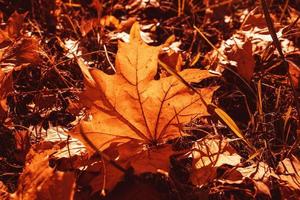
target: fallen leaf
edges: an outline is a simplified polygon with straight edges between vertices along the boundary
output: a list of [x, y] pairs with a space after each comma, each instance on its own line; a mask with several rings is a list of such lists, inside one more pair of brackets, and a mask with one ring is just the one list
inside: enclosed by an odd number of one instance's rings
[[251, 166], [245, 167], [241, 167], [237, 168], [237, 171], [240, 172], [243, 177], [247, 177], [252, 179], [254, 180], [266, 182], [269, 180], [270, 176], [275, 174], [273, 169], [266, 164], [267, 163], [262, 162], [258, 162], [258, 163], [250, 165]]
[[7, 106], [6, 98], [8, 94], [8, 93], [12, 91], [12, 82], [13, 84], [12, 76], [12, 72], [10, 72], [7, 74], [5, 74], [0, 68], [0, 120], [4, 119], [6, 117], [8, 109]]
[[[180, 72], [182, 70], [183, 60], [181, 53], [177, 52], [175, 52], [172, 50], [168, 51], [170, 52], [165, 52], [159, 55], [159, 57], [160, 61], [167, 65], [169, 67], [173, 69], [175, 70], [173, 71]], [[166, 75], [164, 76], [171, 75], [166, 72]]]
[[300, 88], [300, 67], [296, 65], [297, 64], [290, 60], [287, 60], [289, 67], [289, 71], [293, 84], [293, 85], [296, 89]]
[[3, 200], [10, 200], [10, 196], [7, 188], [1, 180], [0, 183], [0, 199]]
[[35, 64], [39, 64], [41, 61], [41, 56], [40, 52], [41, 52], [40, 46], [38, 40], [32, 37], [25, 37], [23, 38], [15, 44], [15, 46], [12, 50], [13, 56], [14, 54], [15, 62], [16, 64], [29, 63]]
[[136, 21], [137, 20], [136, 17], [129, 17], [127, 20], [121, 21], [118, 27], [118, 31], [120, 32], [124, 31], [128, 29], [129, 30]]
[[300, 162], [298, 158], [296, 156], [292, 155], [290, 158], [286, 158], [282, 161], [279, 164], [276, 171], [279, 177], [280, 178], [278, 178], [281, 190], [284, 195], [286, 199], [295, 199], [295, 197], [299, 197], [300, 193]]
[[[136, 139], [148, 144], [158, 144], [163, 143], [172, 138], [180, 137], [182, 134], [180, 130], [183, 124], [188, 122], [193, 118], [199, 116], [208, 115], [205, 105], [203, 105], [198, 94], [193, 93], [175, 77], [172, 76], [158, 80], [154, 80], [157, 70], [158, 55], [162, 47], [152, 47], [145, 44], [141, 38], [138, 24], [136, 22], [131, 30], [129, 43], [119, 42], [119, 48], [116, 58], [116, 74], [112, 75], [108, 75], [101, 71], [96, 69], [87, 70], [85, 65], [81, 65], [82, 70], [85, 78], [86, 91], [81, 95], [81, 100], [82, 105], [88, 108], [90, 115], [87, 119], [82, 121], [77, 128], [69, 133], [85, 142], [85, 139], [78, 133], [79, 131], [92, 141], [96, 147], [102, 150], [106, 149], [112, 142], [119, 142], [124, 143], [133, 139]], [[178, 73], [188, 82], [197, 82], [203, 79], [213, 76], [206, 70], [188, 69]], [[198, 90], [206, 101], [210, 102], [214, 91], [216, 87], [204, 88]]]
[[241, 158], [225, 139], [213, 137], [205, 137], [198, 141], [193, 145], [193, 149], [190, 156], [193, 158], [193, 169], [191, 173], [191, 179], [193, 183], [198, 186], [201, 186], [206, 183], [215, 179], [217, 174], [217, 168], [223, 165], [235, 166], [239, 164], [241, 160]]
[[19, 36], [21, 30], [23, 26], [23, 23], [27, 14], [28, 13], [20, 14], [15, 11], [9, 18], [7, 22], [7, 24], [4, 29], [0, 29], [0, 44], [5, 41], [7, 40], [11, 40]]
[[[171, 145], [162, 145], [158, 147], [147, 148], [137, 141], [134, 140], [120, 145], [116, 144], [112, 146], [105, 153], [111, 157], [115, 162], [127, 170], [131, 166], [134, 170], [134, 174], [139, 175], [146, 172], [155, 173], [161, 173], [165, 175], [168, 175], [170, 164], [169, 160], [171, 155], [176, 154], [172, 149]], [[107, 190], [111, 191], [117, 183], [121, 180], [124, 175], [124, 173], [117, 169], [109, 163], [104, 161], [97, 164], [97, 167], [94, 166], [93, 170], [101, 173], [93, 179], [90, 184], [94, 192], [98, 191], [104, 188]], [[89, 171], [89, 169], [86, 170]]]
[[[41, 62], [41, 55], [40, 46], [37, 39], [30, 37], [23, 37], [15, 42], [14, 45], [5, 47], [2, 49], [0, 49], [0, 58], [2, 65], [6, 62], [10, 63], [6, 69], [0, 69], [0, 120], [4, 119], [7, 115], [8, 109], [6, 99], [8, 94], [13, 91], [13, 71], [21, 70], [29, 66], [29, 64], [37, 64]], [[6, 58], [10, 58], [9, 59], [5, 61]], [[18, 29], [17, 27], [13, 29]]]
[[254, 72], [255, 65], [255, 61], [253, 57], [252, 46], [252, 44], [250, 40], [248, 40], [242, 44], [240, 48], [237, 43], [233, 48], [233, 52], [232, 50], [231, 53], [227, 53], [228, 60], [229, 59], [237, 62], [237, 70], [239, 75], [249, 82], [250, 82]]
[[111, 15], [107, 15], [107, 16], [102, 17], [100, 21], [100, 24], [104, 27], [108, 27], [112, 26], [116, 28], [118, 28], [120, 24], [118, 19], [115, 17]]
[[26, 156], [30, 148], [30, 137], [28, 131], [17, 131], [14, 136], [15, 136], [16, 149], [15, 156], [18, 161], [24, 163]]
[[[240, 68], [239, 73], [246, 79], [244, 80], [249, 80], [250, 75], [252, 76], [253, 72], [252, 72], [254, 64], [253, 60], [250, 56], [250, 51], [253, 56], [255, 54], [264, 57], [266, 53], [266, 50], [273, 41], [273, 40], [270, 34], [266, 23], [264, 17], [261, 13], [257, 14], [258, 9], [255, 8], [248, 13], [250, 14], [243, 14], [240, 19], [242, 23], [241, 28], [234, 33], [229, 39], [222, 41], [220, 46], [217, 50], [215, 49], [206, 56], [206, 58], [211, 65], [219, 72], [222, 72], [225, 65], [229, 63], [232, 65], [238, 66], [237, 65], [236, 61], [229, 59], [220, 52], [225, 52], [232, 49], [237, 48], [237, 44], [239, 49], [248, 49], [244, 51], [239, 50], [239, 53], [235, 55], [242, 58], [238, 59], [241, 64], [239, 68]], [[282, 49], [284, 54], [286, 55], [296, 50], [294, 43], [285, 37], [284, 30], [286, 28], [279, 24], [275, 24], [276, 33], [282, 45]], [[243, 63], [251, 62], [245, 66]], [[276, 51], [273, 53], [278, 54], [278, 52]], [[250, 42], [252, 44], [246, 44]], [[245, 67], [247, 66], [253, 66], [251, 67]], [[244, 48], [244, 44], [246, 45]]]
[[63, 171], [72, 170], [76, 169], [82, 166], [87, 162], [88, 158], [87, 152], [85, 147], [84, 146], [78, 139], [68, 136], [62, 128], [58, 128], [51, 127], [51, 128], [47, 130], [47, 135], [44, 139], [39, 145], [43, 146], [44, 145], [48, 145], [45, 143], [51, 143], [52, 145], [56, 144], [59, 145], [60, 149], [59, 149], [49, 156], [49, 161], [54, 164], [55, 164], [56, 168]]
[[248, 166], [241, 166], [237, 167], [232, 170], [231, 169], [227, 171], [223, 177], [223, 183], [240, 185], [250, 181], [251, 182], [253, 183], [254, 191], [255, 189], [254, 197], [256, 197], [256, 195], [264, 195], [270, 198], [271, 198], [270, 184], [270, 180], [271, 176], [275, 178], [278, 178], [274, 172], [274, 170], [265, 163], [263, 162], [258, 162]]
[[19, 179], [17, 191], [12, 195], [12, 199], [33, 200], [43, 199], [48, 200], [56, 199], [59, 200], [73, 199], [73, 197], [75, 186], [75, 177], [73, 173], [69, 172], [63, 172], [55, 171], [53, 168], [49, 167], [49, 162], [48, 157], [56, 150], [51, 149], [40, 151], [36, 151], [31, 149], [27, 156], [26, 165]]
[[7, 28], [9, 35], [10, 39], [11, 38], [15, 37], [19, 35], [21, 30], [23, 26], [23, 23], [27, 14], [27, 12], [23, 14], [19, 14], [19, 13], [15, 11], [10, 17], [8, 20], [8, 24]]

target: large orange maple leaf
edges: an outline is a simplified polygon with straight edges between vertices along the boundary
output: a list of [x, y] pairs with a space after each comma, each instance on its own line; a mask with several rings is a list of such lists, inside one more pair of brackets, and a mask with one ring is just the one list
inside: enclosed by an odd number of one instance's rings
[[[175, 138], [182, 135], [181, 128], [183, 124], [198, 116], [208, 115], [206, 108], [201, 101], [199, 95], [191, 91], [180, 81], [176, 77], [172, 76], [155, 80], [154, 78], [157, 72], [158, 56], [161, 50], [161, 46], [157, 47], [149, 46], [143, 42], [140, 36], [139, 24], [135, 23], [130, 31], [130, 43], [119, 42], [119, 48], [116, 57], [116, 73], [113, 75], [108, 75], [97, 69], [89, 69], [82, 63], [80, 64], [85, 78], [85, 83], [86, 89], [80, 97], [80, 103], [84, 106], [88, 108], [90, 115], [86, 119], [81, 121], [78, 127], [70, 132], [71, 135], [81, 139], [84, 143], [86, 139], [81, 137], [82, 134], [90, 140], [95, 146], [101, 150], [105, 149], [113, 142], [119, 142], [123, 143], [135, 139], [147, 144], [155, 143], [156, 144], [163, 143], [170, 139]], [[201, 80], [212, 76], [207, 70], [191, 69], [186, 69], [178, 74], [188, 82], [198, 82]], [[198, 90], [206, 101], [210, 103], [215, 87], [209, 88], [203, 88]]]

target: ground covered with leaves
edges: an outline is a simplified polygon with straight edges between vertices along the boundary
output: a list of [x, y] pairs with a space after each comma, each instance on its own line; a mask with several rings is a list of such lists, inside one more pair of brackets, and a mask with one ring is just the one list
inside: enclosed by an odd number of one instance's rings
[[232, 199], [300, 199], [300, 81], [300, 2], [296, 0], [276, 1], [202, 0], [46, 0], [0, 0], [0, 200], [23, 199], [27, 200], [42, 199], [56, 200], [75, 199], [141, 200]]

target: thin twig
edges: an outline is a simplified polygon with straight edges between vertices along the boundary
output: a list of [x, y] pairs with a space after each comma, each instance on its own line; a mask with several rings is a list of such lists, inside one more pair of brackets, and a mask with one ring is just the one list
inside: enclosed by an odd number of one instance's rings
[[114, 71], [115, 73], [116, 71], [116, 70], [113, 64], [112, 64], [108, 55], [106, 45], [104, 44], [103, 46], [106, 58], [107, 58], [107, 60], [111, 67]]

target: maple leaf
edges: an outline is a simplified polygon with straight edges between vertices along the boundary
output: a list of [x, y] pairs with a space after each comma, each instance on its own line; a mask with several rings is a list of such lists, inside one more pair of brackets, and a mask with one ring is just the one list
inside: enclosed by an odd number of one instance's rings
[[[72, 136], [80, 138], [84, 143], [85, 141], [78, 132], [79, 131], [92, 141], [96, 147], [102, 150], [106, 149], [112, 142], [120, 142], [124, 143], [133, 139], [140, 140], [147, 144], [156, 143], [156, 144], [163, 143], [170, 139], [178, 137], [182, 135], [180, 129], [183, 124], [188, 122], [193, 118], [199, 116], [208, 115], [206, 108], [201, 101], [199, 95], [191, 92], [186, 86], [175, 77], [171, 76], [157, 80], [153, 80], [157, 72], [158, 55], [161, 50], [161, 46], [157, 47], [148, 46], [141, 38], [138, 23], [133, 25], [130, 34], [130, 43], [119, 42], [119, 48], [116, 57], [116, 74], [112, 75], [108, 75], [97, 69], [88, 69], [81, 62], [81, 66], [85, 79], [86, 91], [80, 96], [80, 102], [89, 109], [91, 116], [91, 120], [83, 120], [77, 128], [70, 133]], [[206, 70], [192, 69], [188, 69], [178, 73], [188, 82], [197, 82], [205, 78], [213, 76]], [[211, 101], [212, 95], [216, 87], [204, 88], [198, 90], [206, 101]]]

